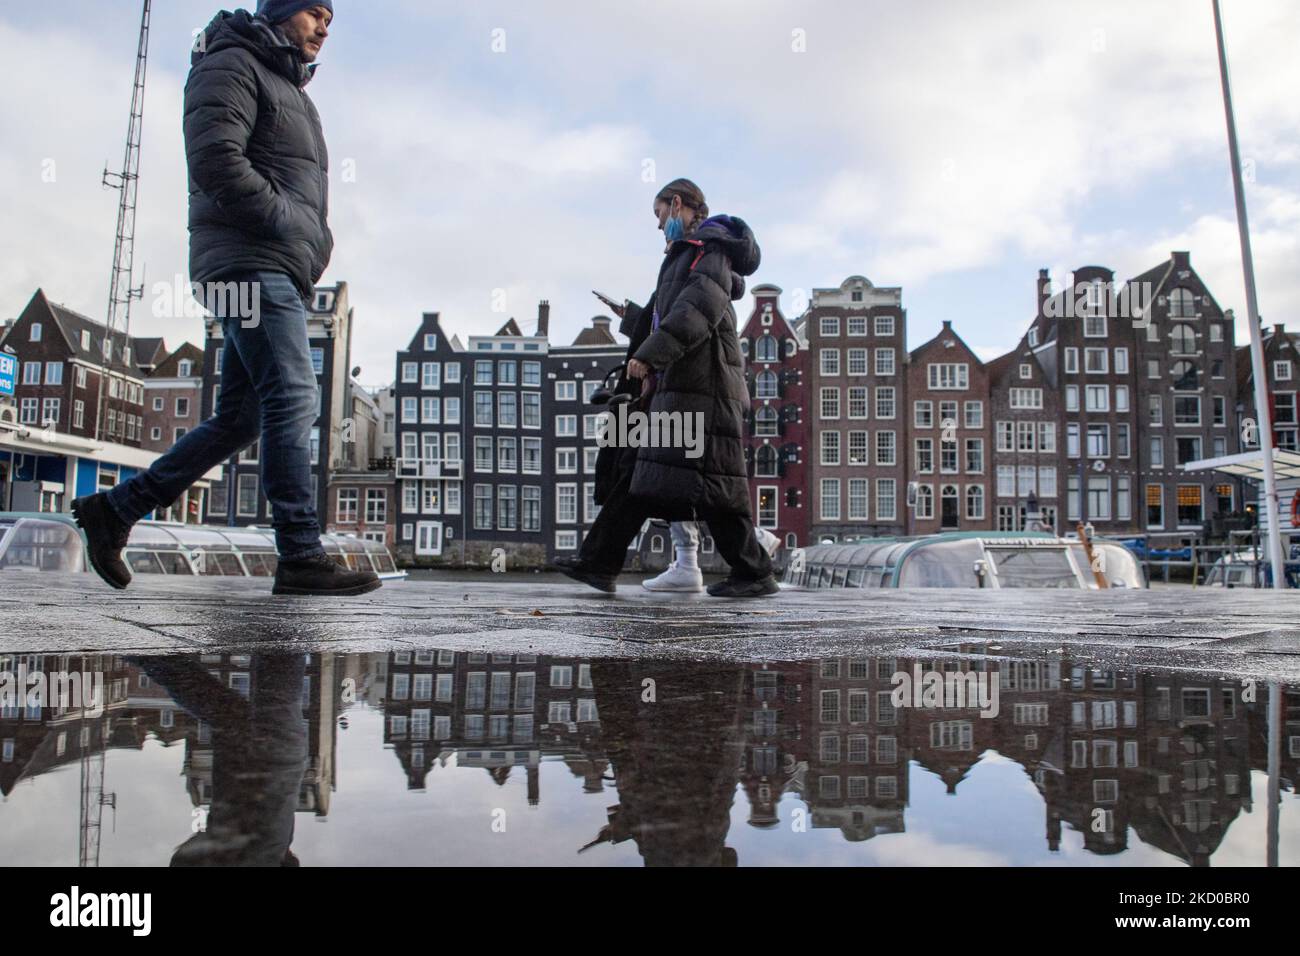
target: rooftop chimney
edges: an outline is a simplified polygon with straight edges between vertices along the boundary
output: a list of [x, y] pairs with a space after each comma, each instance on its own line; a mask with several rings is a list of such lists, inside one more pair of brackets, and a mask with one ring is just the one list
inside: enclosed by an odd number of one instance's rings
[[540, 300], [538, 309], [537, 329], [535, 335], [539, 337], [547, 337], [549, 333], [549, 324], [550, 306], [548, 300]]
[[1047, 268], [1043, 268], [1039, 270], [1037, 282], [1037, 314], [1041, 317], [1044, 313], [1045, 304], [1051, 296], [1051, 284]]

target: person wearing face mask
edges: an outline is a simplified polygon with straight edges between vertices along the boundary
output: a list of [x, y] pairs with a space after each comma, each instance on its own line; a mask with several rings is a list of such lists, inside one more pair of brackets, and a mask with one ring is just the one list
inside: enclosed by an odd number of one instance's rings
[[758, 540], [753, 523], [743, 445], [743, 417], [749, 405], [732, 301], [743, 297], [746, 277], [756, 272], [761, 252], [750, 227], [736, 216], [711, 216], [701, 189], [688, 179], [669, 182], [654, 199], [653, 212], [667, 242], [655, 292], [645, 307], [626, 306], [622, 331], [632, 339], [629, 359], [617, 391], [640, 392], [639, 408], [648, 414], [676, 414], [702, 425], [701, 454], [691, 455], [686, 447], [628, 447], [619, 450], [619, 465], [611, 489], [600, 489], [601, 510], [576, 556], [555, 562], [566, 575], [605, 592], [613, 592], [629, 545], [649, 517], [678, 522], [707, 521], [718, 551], [731, 567], [730, 577], [707, 588], [711, 596], [754, 597], [778, 593], [770, 556]]

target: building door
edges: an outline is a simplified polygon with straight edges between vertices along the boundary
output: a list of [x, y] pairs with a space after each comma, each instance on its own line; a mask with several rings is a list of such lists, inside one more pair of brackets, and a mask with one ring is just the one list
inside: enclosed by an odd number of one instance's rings
[[438, 522], [417, 522], [417, 528], [415, 552], [417, 556], [440, 556], [442, 549], [442, 524]]
[[960, 520], [960, 498], [958, 490], [955, 485], [945, 485], [942, 490], [941, 529], [950, 530], [959, 528]]

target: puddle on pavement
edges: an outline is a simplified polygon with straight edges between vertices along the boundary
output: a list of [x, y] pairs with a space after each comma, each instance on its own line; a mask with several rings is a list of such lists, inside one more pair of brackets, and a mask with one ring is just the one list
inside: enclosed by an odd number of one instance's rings
[[[1300, 818], [1293, 789], [1300, 753], [1300, 692], [1281, 687], [1270, 767], [1269, 686], [1159, 670], [1101, 670], [1054, 658], [841, 658], [760, 664], [595, 660], [434, 650], [362, 654], [228, 653], [157, 657], [0, 654], [0, 671], [27, 677], [28, 698], [9, 696], [0, 711], [0, 857], [12, 865], [939, 865], [1236, 865], [1295, 864], [1300, 856]], [[902, 672], [914, 681], [904, 706], [896, 706], [893, 677]], [[1279, 777], [1278, 812], [1268, 813], [1269, 770]], [[82, 687], [57, 675], [90, 674]]]

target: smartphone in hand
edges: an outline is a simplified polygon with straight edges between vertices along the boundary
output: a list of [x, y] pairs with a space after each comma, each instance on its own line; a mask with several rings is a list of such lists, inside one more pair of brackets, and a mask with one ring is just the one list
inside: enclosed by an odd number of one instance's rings
[[626, 311], [626, 301], [622, 302], [617, 302], [609, 297], [598, 291], [592, 289], [592, 294], [602, 301], [616, 316], [623, 318]]

